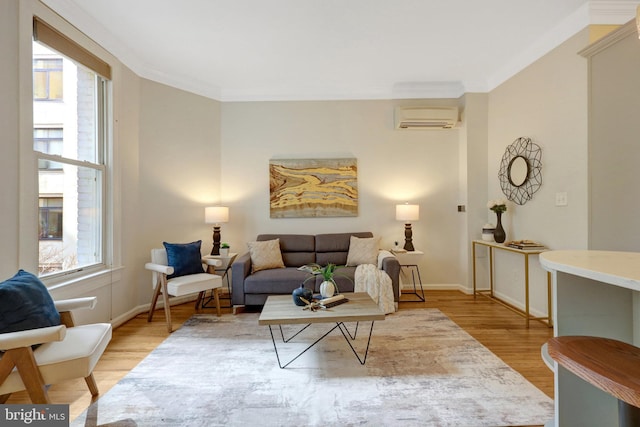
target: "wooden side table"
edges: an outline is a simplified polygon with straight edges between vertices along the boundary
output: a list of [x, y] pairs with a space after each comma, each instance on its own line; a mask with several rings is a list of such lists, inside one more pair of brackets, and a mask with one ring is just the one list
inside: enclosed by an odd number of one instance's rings
[[[420, 275], [419, 268], [416, 259], [423, 256], [424, 252], [416, 250], [414, 251], [399, 252], [391, 251], [398, 258], [401, 269], [405, 268], [411, 270], [411, 275], [413, 287], [413, 291], [405, 294], [414, 295], [419, 299], [409, 300], [405, 302], [425, 302], [425, 296], [422, 281]], [[420, 288], [420, 294], [417, 290], [417, 284]], [[418, 282], [416, 285], [416, 275]]]

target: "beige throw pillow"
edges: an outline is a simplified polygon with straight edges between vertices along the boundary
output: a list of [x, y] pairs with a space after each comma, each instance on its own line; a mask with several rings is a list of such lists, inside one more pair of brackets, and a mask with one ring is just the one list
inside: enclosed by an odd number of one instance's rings
[[359, 238], [355, 236], [351, 236], [349, 249], [347, 259], [346, 266], [356, 266], [362, 264], [372, 264], [377, 265], [377, 260], [379, 248], [379, 237], [365, 238]]
[[273, 239], [275, 240], [248, 242], [248, 244], [252, 266], [252, 273], [262, 270], [278, 268], [285, 268], [279, 244], [279, 239]]

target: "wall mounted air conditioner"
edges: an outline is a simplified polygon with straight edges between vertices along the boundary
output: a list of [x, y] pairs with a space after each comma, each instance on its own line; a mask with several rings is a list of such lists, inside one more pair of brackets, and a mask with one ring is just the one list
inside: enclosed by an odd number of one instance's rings
[[449, 129], [454, 127], [458, 121], [458, 107], [431, 107], [409, 106], [399, 106], [395, 108], [395, 123], [396, 129]]

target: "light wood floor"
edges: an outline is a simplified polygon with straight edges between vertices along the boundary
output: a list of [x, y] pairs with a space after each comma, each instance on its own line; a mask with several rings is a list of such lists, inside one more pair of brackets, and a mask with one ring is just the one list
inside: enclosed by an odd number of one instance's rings
[[[553, 398], [553, 375], [542, 361], [540, 355], [540, 348], [552, 335], [552, 329], [539, 322], [531, 322], [529, 330], [525, 326], [525, 322], [523, 318], [498, 304], [481, 297], [475, 298], [457, 291], [426, 291], [427, 302], [400, 302], [400, 310], [431, 308], [437, 308], [541, 390], [549, 396]], [[146, 322], [146, 313], [138, 316], [114, 330], [112, 340], [94, 372], [100, 392], [104, 394], [168, 336], [162, 310], [157, 310], [152, 323]], [[92, 401], [84, 380], [79, 379], [52, 386], [48, 391], [53, 403], [70, 403], [70, 419], [75, 419]], [[193, 302], [172, 307], [172, 317], [175, 330], [195, 312]], [[24, 391], [13, 395], [6, 403], [30, 403], [29, 398]], [[230, 309], [223, 309], [223, 315], [232, 315]], [[215, 309], [204, 309], [201, 311], [215, 313]], [[411, 295], [405, 295], [403, 299], [415, 298]], [[222, 300], [223, 306], [229, 300]]]

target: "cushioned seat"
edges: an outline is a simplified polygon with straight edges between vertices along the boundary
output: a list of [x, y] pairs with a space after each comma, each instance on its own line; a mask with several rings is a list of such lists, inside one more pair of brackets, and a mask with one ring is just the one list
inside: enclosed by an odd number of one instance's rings
[[75, 326], [72, 311], [76, 309], [91, 309], [95, 307], [97, 300], [94, 296], [54, 302], [44, 284], [34, 274], [21, 270], [13, 277], [0, 283], [0, 351], [4, 352], [0, 358], [0, 403], [6, 402], [12, 392], [26, 390], [33, 404], [51, 404], [47, 391], [47, 385], [70, 379], [83, 377], [92, 395], [97, 396], [99, 392], [92, 372], [111, 339], [112, 331], [110, 323], [99, 323], [79, 326]]
[[[199, 293], [194, 307], [198, 309], [203, 299], [205, 292], [209, 290], [213, 292], [218, 316], [221, 316], [218, 292], [222, 285], [222, 280], [221, 276], [204, 272], [203, 265], [214, 267], [221, 265], [221, 261], [207, 256], [203, 258], [200, 254], [200, 241], [186, 244], [174, 244], [164, 243], [165, 248], [151, 249], [151, 262], [144, 267], [152, 272], [152, 285], [154, 289], [148, 317], [148, 322], [152, 320], [158, 298], [162, 294], [168, 331], [172, 333], [172, 325], [169, 300], [169, 296], [176, 297]], [[174, 256], [170, 264], [168, 249]]]
[[182, 276], [173, 278], [167, 282], [167, 288], [169, 295], [176, 296], [182, 296], [202, 291], [221, 287], [221, 276], [214, 275], [207, 273], [199, 273], [186, 276]]
[[[107, 323], [98, 323], [94, 324], [83, 325], [65, 329], [64, 340], [45, 343], [32, 352], [45, 384], [53, 384], [71, 378], [88, 377], [92, 372], [111, 339], [112, 335], [111, 325]], [[0, 395], [21, 391], [26, 388], [16, 368], [12, 372], [0, 387]]]

